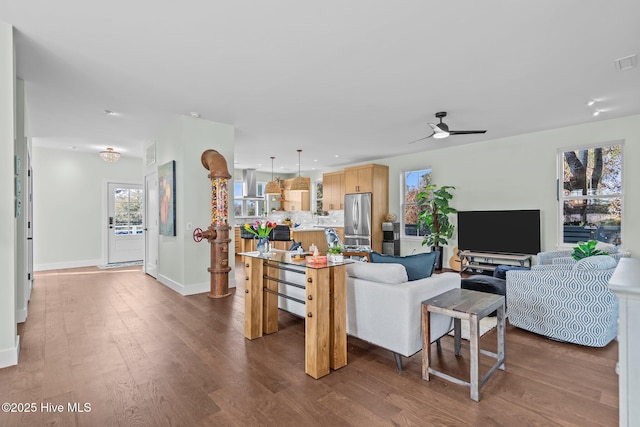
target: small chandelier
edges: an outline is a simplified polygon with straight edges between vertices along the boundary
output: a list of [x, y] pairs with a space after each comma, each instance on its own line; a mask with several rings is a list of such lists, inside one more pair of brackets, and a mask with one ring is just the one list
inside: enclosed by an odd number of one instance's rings
[[267, 195], [279, 195], [281, 194], [281, 190], [280, 185], [278, 181], [274, 180], [273, 171], [273, 160], [276, 158], [272, 156], [273, 157], [270, 157], [272, 161], [272, 180], [266, 184], [264, 192]]
[[111, 163], [115, 162], [119, 160], [121, 153], [117, 152], [112, 148], [108, 147], [105, 151], [101, 151], [99, 154], [102, 159], [107, 162]]
[[298, 177], [294, 178], [291, 185], [291, 191], [305, 192], [309, 192], [310, 191], [309, 184], [307, 179], [300, 176], [300, 168], [301, 164], [300, 159], [300, 154], [302, 150], [298, 149], [297, 151], [299, 155], [299, 162], [298, 164], [299, 168], [299, 172]]

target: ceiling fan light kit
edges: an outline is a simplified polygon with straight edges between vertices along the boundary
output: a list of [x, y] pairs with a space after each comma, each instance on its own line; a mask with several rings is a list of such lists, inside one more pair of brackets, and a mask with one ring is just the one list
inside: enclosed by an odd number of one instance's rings
[[461, 131], [453, 130], [449, 130], [448, 124], [443, 123], [442, 119], [447, 116], [447, 112], [438, 112], [434, 115], [439, 119], [439, 123], [436, 124], [432, 123], [428, 123], [434, 133], [426, 137], [410, 142], [411, 143], [427, 139], [432, 137], [435, 139], [443, 139], [449, 137], [450, 135], [467, 134], [482, 134], [486, 133], [486, 130], [465, 130]]

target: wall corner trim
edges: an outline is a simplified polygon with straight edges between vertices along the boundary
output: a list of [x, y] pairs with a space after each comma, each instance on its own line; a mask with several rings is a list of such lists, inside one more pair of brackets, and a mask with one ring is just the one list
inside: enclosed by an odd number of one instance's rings
[[16, 343], [15, 347], [3, 350], [0, 350], [0, 368], [2, 368], [17, 365], [18, 363], [20, 344], [20, 336], [16, 336]]

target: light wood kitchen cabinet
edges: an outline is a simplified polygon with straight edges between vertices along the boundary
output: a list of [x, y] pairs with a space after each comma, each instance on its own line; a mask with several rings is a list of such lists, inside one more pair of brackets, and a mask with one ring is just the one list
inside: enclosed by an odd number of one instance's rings
[[235, 254], [242, 252], [241, 231], [241, 227], [239, 226], [235, 226], [234, 229], [234, 250]]
[[324, 229], [310, 230], [295, 231], [295, 229], [291, 231], [291, 238], [297, 242], [301, 243], [305, 251], [308, 251], [311, 245], [315, 245], [318, 249], [320, 255], [325, 255], [328, 248], [327, 240], [326, 239]]
[[388, 166], [370, 164], [361, 166], [346, 168], [344, 171], [345, 194], [363, 193], [374, 192], [375, 184], [377, 180], [385, 180], [388, 184]]
[[383, 234], [381, 226], [385, 216], [389, 211], [389, 171], [388, 166], [373, 164], [369, 164], [345, 169], [345, 194], [366, 193], [372, 193], [372, 210], [371, 217], [372, 239], [372, 249], [378, 252], [382, 252], [382, 246]]
[[344, 210], [344, 172], [340, 171], [340, 172], [323, 173], [323, 210], [327, 211], [332, 210]]
[[[310, 211], [310, 192], [303, 192], [291, 191], [291, 186], [294, 178], [283, 180], [283, 200], [281, 203], [283, 210], [288, 211]], [[307, 181], [310, 189], [310, 178], [303, 178]]]

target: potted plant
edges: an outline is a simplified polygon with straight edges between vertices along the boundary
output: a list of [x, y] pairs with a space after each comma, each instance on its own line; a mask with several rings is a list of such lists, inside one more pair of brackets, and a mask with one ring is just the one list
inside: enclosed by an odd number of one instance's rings
[[342, 246], [338, 245], [334, 245], [328, 249], [328, 255], [329, 261], [334, 262], [342, 262], [344, 261], [343, 250]]
[[575, 260], [580, 260], [588, 257], [600, 255], [608, 255], [608, 252], [603, 251], [596, 248], [598, 242], [595, 240], [591, 240], [586, 242], [579, 241], [574, 249], [571, 255]]
[[428, 244], [432, 251], [439, 251], [440, 255], [435, 267], [436, 269], [441, 270], [443, 261], [441, 245], [448, 245], [448, 239], [452, 237], [455, 227], [449, 220], [448, 214], [457, 213], [457, 210], [449, 205], [449, 203], [453, 196], [450, 191], [456, 187], [450, 186], [443, 186], [439, 188], [434, 184], [428, 184], [417, 196], [417, 203], [420, 210], [418, 218], [418, 224], [420, 229], [424, 229], [426, 233], [422, 243], [423, 246]]

